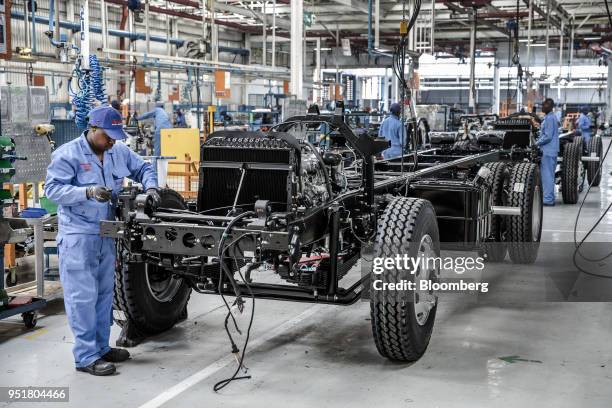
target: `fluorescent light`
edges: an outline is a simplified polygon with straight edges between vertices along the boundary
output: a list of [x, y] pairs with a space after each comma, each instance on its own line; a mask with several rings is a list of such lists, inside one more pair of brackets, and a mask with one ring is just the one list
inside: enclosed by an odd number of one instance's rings
[[323, 47], [319, 49], [322, 51], [330, 51], [333, 49], [328, 47], [327, 47]]
[[547, 45], [544, 43], [533, 43], [535, 44], [530, 44], [530, 47], [544, 47]]
[[583, 39], [589, 41], [594, 40], [601, 40], [602, 37], [600, 36], [596, 37], [586, 37]]

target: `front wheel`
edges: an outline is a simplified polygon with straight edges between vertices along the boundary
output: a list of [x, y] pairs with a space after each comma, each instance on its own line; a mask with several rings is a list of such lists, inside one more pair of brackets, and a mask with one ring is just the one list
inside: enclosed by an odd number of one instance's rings
[[[115, 309], [123, 311], [134, 326], [143, 334], [152, 335], [168, 330], [184, 317], [191, 290], [188, 284], [181, 278], [174, 275], [171, 270], [147, 262], [127, 262], [128, 252], [120, 241], [117, 245], [117, 261], [115, 295]], [[185, 209], [186, 205], [180, 195], [171, 189], [160, 189], [161, 207], [166, 208]]]
[[[427, 348], [433, 328], [437, 306], [437, 296], [430, 290], [420, 290], [420, 281], [428, 281], [437, 282], [439, 278], [439, 270], [434, 263], [425, 263], [424, 269], [421, 263], [415, 272], [398, 268], [398, 264], [391, 268], [385, 268], [381, 274], [372, 274], [372, 282], [370, 302], [372, 331], [375, 343], [379, 353], [390, 360], [403, 362], [414, 361], [420, 358]], [[413, 259], [440, 257], [439, 233], [434, 209], [429, 201], [421, 199], [397, 197], [386, 208], [379, 222], [374, 254], [378, 258], [394, 258], [398, 255], [407, 255]], [[385, 284], [397, 283], [409, 280], [417, 284], [417, 290], [375, 290]]]

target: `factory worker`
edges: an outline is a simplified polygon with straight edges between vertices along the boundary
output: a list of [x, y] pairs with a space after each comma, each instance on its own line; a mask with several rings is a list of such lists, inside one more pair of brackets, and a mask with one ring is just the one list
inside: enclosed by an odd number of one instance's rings
[[47, 173], [45, 184], [45, 195], [58, 204], [59, 231], [57, 238], [60, 276], [64, 294], [64, 300], [67, 318], [75, 339], [73, 351], [76, 369], [95, 375], [109, 375], [115, 372], [114, 363], [127, 360], [130, 353], [126, 350], [109, 347], [110, 327], [112, 323], [112, 312], [115, 266], [115, 243], [113, 239], [100, 237], [100, 220], [113, 220], [117, 195], [122, 187], [124, 176], [141, 183], [156, 205], [161, 202], [157, 189], [157, 177], [151, 165], [145, 162], [125, 145], [115, 141], [126, 138], [119, 112], [107, 105], [93, 109], [89, 114], [89, 128], [78, 138], [63, 145], [54, 152]]
[[391, 147], [382, 152], [384, 159], [389, 159], [403, 155], [402, 148], [402, 137], [405, 137], [405, 128], [400, 119], [401, 107], [399, 103], [393, 103], [390, 107], [391, 115], [385, 118], [379, 129], [379, 136], [383, 137], [391, 142]]
[[549, 98], [542, 103], [542, 110], [545, 115], [540, 128], [540, 133], [536, 143], [542, 152], [541, 162], [540, 166], [543, 192], [543, 204], [546, 206], [554, 206], [555, 202], [555, 172], [559, 147], [559, 123], [553, 111], [554, 105], [554, 101]]
[[162, 129], [166, 129], [173, 128], [171, 120], [169, 116], [163, 108], [163, 103], [158, 102], [155, 109], [149, 112], [144, 113], [136, 118], [139, 121], [151, 118], [154, 118], [154, 139], [153, 143], [154, 147], [154, 156], [161, 156], [161, 138], [160, 134]]
[[577, 130], [579, 130], [583, 138], [583, 146], [587, 146], [590, 140], [592, 134], [591, 127], [592, 121], [588, 115], [589, 111], [587, 106], [581, 106], [581, 113], [576, 123]]

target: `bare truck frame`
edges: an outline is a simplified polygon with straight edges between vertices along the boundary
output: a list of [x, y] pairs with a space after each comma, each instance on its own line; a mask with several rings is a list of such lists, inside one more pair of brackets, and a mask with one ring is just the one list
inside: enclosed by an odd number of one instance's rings
[[[521, 148], [507, 146], [463, 157], [450, 156], [438, 149], [429, 149], [392, 160], [375, 159], [389, 144], [383, 139], [356, 135], [344, 122], [341, 115], [309, 115], [290, 118], [270, 133], [216, 131], [201, 147], [200, 181], [197, 204], [189, 206], [173, 190], [162, 190], [162, 204], [157, 208], [134, 187], [120, 193], [117, 220], [101, 222], [101, 235], [118, 239], [118, 261], [115, 308], [124, 312], [131, 327], [141, 334], [153, 334], [167, 329], [186, 316], [186, 307], [191, 291], [236, 296], [240, 303], [243, 295], [268, 299], [350, 305], [369, 292], [373, 333], [378, 352], [391, 360], [414, 361], [423, 354], [429, 342], [438, 301], [434, 291], [371, 291], [369, 270], [350, 282], [347, 273], [367, 252], [376, 257], [439, 255], [442, 248], [479, 251], [493, 261], [503, 260], [508, 252], [512, 262], [530, 263], [536, 260], [541, 231], [542, 205], [539, 170]], [[388, 267], [377, 279], [390, 282], [439, 279], [439, 269], [433, 266], [411, 272]], [[294, 135], [296, 128], [326, 123], [332, 131], [327, 143], [316, 146]]]

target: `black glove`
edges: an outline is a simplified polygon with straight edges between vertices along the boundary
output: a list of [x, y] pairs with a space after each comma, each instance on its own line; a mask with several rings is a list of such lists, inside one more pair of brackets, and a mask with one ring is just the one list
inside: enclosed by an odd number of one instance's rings
[[86, 188], [86, 195], [87, 199], [93, 198], [99, 202], [105, 202], [109, 201], [112, 197], [112, 190], [109, 189], [103, 186], [91, 186]]
[[146, 194], [150, 197], [152, 198], [154, 207], [159, 207], [161, 204], [161, 198], [160, 196], [157, 188], [150, 188], [146, 190]]

